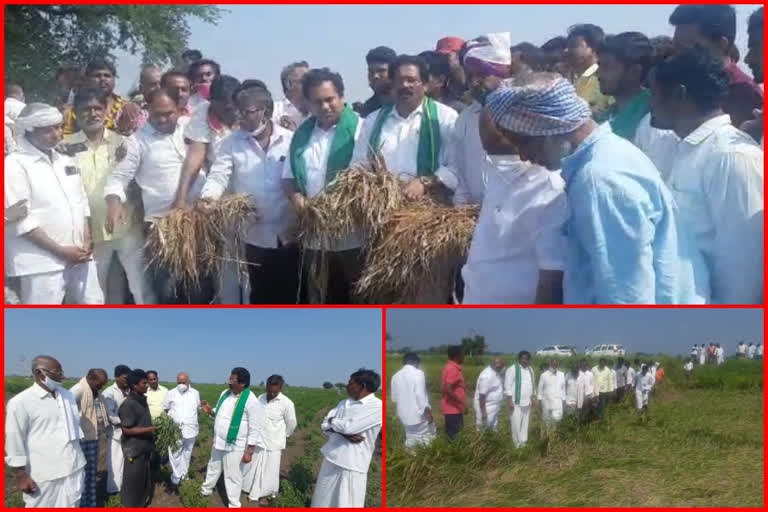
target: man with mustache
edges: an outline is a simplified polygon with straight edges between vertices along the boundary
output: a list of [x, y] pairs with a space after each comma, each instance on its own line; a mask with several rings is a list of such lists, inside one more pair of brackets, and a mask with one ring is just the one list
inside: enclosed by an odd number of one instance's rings
[[366, 56], [366, 60], [368, 71], [368, 80], [370, 88], [373, 90], [373, 95], [363, 103], [358, 112], [363, 118], [380, 109], [381, 107], [392, 103], [392, 82], [390, 76], [390, 70], [391, 66], [395, 61], [398, 55], [391, 48], [380, 46], [369, 51]]
[[456, 173], [453, 163], [452, 140], [457, 114], [454, 110], [425, 96], [425, 86], [428, 81], [428, 67], [424, 60], [416, 56], [401, 55], [389, 69], [393, 84], [395, 104], [383, 107], [365, 118], [360, 138], [356, 142], [352, 163], [369, 160], [376, 153], [383, 157], [389, 171], [405, 182], [405, 195], [411, 199], [417, 199], [425, 195], [429, 188], [440, 185], [455, 191], [457, 183]]

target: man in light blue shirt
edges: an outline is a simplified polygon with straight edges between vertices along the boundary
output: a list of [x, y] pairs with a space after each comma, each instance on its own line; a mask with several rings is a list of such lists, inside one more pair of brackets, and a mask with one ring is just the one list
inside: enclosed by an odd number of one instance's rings
[[683, 227], [673, 198], [652, 162], [635, 146], [613, 133], [608, 124], [599, 126], [592, 120], [588, 105], [577, 96], [572, 84], [556, 75], [537, 72], [507, 84], [489, 96], [487, 107], [492, 116], [518, 146], [522, 158], [554, 170], [561, 169], [569, 204], [570, 217], [565, 227], [569, 245], [564, 282], [564, 302], [574, 304], [672, 304], [705, 303], [709, 301], [709, 278], [703, 259], [693, 243], [692, 234]]

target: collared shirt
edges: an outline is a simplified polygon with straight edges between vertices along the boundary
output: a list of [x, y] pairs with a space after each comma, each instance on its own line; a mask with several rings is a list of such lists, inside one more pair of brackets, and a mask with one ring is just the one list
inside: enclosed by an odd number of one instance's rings
[[297, 425], [294, 403], [281, 392], [270, 401], [267, 401], [266, 393], [261, 394], [258, 399], [266, 412], [266, 417], [263, 438], [266, 450], [273, 451], [277, 451], [285, 449], [286, 445], [286, 439], [292, 435]]
[[274, 102], [274, 106], [272, 118], [273, 123], [280, 124], [280, 122], [283, 117], [287, 117], [295, 126], [297, 129], [309, 116], [305, 115], [285, 97], [284, 99]]
[[[100, 435], [105, 432], [106, 426], [108, 422], [107, 418], [103, 417], [102, 410], [99, 403], [103, 401], [103, 397], [100, 393], [96, 393], [93, 397], [93, 403], [97, 421], [96, 427], [98, 431], [97, 435]], [[69, 390], [71, 392], [79, 409], [82, 409], [81, 402], [84, 391], [79, 381]], [[93, 390], [88, 389], [93, 395]], [[82, 419], [82, 410], [80, 413]]]
[[634, 144], [648, 156], [661, 175], [664, 181], [667, 182], [674, 159], [678, 144], [680, 140], [673, 130], [663, 130], [656, 128], [651, 125], [651, 115], [649, 112], [641, 121], [636, 131], [635, 135]]
[[461, 112], [456, 120], [454, 133], [455, 157], [455, 165], [458, 182], [454, 197], [454, 205], [473, 204], [482, 204], [489, 180], [489, 171], [493, 169], [493, 165], [482, 145], [479, 132], [479, 122], [482, 106], [475, 101]]
[[468, 304], [488, 304], [535, 303], [540, 270], [564, 270], [567, 241], [563, 234], [563, 227], [568, 217], [564, 182], [558, 173], [549, 172], [543, 167], [524, 162], [514, 155], [489, 172], [489, 185], [473, 235], [467, 261], [462, 270], [465, 285], [463, 303]]
[[634, 386], [635, 382], [635, 377], [637, 372], [631, 366], [626, 369], [627, 378], [626, 376], [626, 381], [627, 385]]
[[[520, 400], [519, 404], [514, 404], [524, 407], [530, 405], [532, 400], [536, 398], [536, 391], [535, 378], [531, 367], [524, 368], [520, 366], [521, 373], [520, 376]], [[504, 385], [504, 394], [508, 397], [514, 400], [516, 395], [516, 366], [512, 365], [506, 369]]]
[[[79, 440], [70, 441], [65, 423], [65, 417], [58, 400], [50, 393], [36, 383], [9, 400], [6, 406], [6, 425], [5, 430], [6, 456], [5, 463], [11, 467], [24, 467], [28, 475], [38, 483], [51, 481], [71, 475], [85, 466], [86, 462]], [[75, 410], [71, 411], [79, 425], [79, 415], [71, 393], [64, 388], [55, 392], [70, 396], [68, 401], [65, 397], [63, 401], [65, 408], [69, 402]]]
[[653, 374], [649, 371], [644, 375], [639, 372], [636, 374], [635, 385], [635, 390], [643, 393], [647, 393], [649, 391], [654, 387], [655, 379]]
[[612, 133], [608, 123], [604, 123], [580, 144], [572, 154], [562, 160], [562, 175], [565, 181], [571, 215], [566, 227], [569, 244], [568, 264], [564, 278], [564, 302], [568, 304], [674, 304], [705, 303], [709, 298], [709, 283], [707, 269], [681, 219], [672, 195], [649, 159], [631, 143]]
[[747, 353], [747, 357], [751, 359], [754, 358], [756, 351], [756, 346], [753, 345], [749, 347]]
[[740, 126], [743, 122], [753, 119], [753, 110], [763, 108], [763, 91], [754, 81], [750, 76], [740, 69], [739, 65], [735, 62], [731, 62], [724, 68], [729, 80], [729, 88], [728, 95], [722, 106], [724, 112], [730, 115], [734, 122], [734, 126]]
[[201, 105], [208, 103], [208, 100], [199, 93], [195, 93], [190, 96], [186, 107], [188, 111], [190, 116], [194, 115], [194, 114]]
[[[122, 202], [126, 202], [126, 188], [134, 178], [141, 190], [145, 214], [145, 220], [149, 221], [169, 215], [175, 197], [181, 175], [182, 166], [186, 156], [187, 150], [183, 134], [188, 118], [180, 118], [173, 134], [162, 133], [154, 129], [150, 123], [146, 123], [133, 135], [125, 140], [127, 154], [117, 165], [107, 180], [104, 190], [104, 196], [117, 195]], [[202, 171], [195, 181], [190, 197], [196, 198], [205, 178]]]
[[[118, 411], [121, 422], [121, 428], [149, 427], [152, 426], [152, 419], [146, 397], [132, 393], [125, 399]], [[152, 432], [138, 435], [123, 435], [121, 439], [121, 444], [124, 457], [129, 458], [135, 457], [152, 451], [154, 447], [154, 436]]]
[[39, 227], [53, 241], [63, 246], [83, 246], [85, 241], [86, 219], [91, 215], [82, 179], [73, 159], [52, 150], [50, 156], [37, 149], [22, 136], [17, 151], [5, 157], [5, 208], [21, 200], [27, 200], [28, 216], [13, 225], [6, 226], [5, 244], [6, 273], [11, 276], [29, 275], [63, 270], [68, 265], [50, 252], [21, 236]]
[[614, 369], [616, 376], [616, 388], [624, 387], [626, 383], [626, 371], [623, 365]]
[[378, 96], [375, 94], [368, 99], [364, 102], [361, 109], [359, 113], [362, 118], [366, 118], [372, 113], [380, 109], [384, 104]]
[[187, 439], [192, 438], [197, 436], [199, 432], [198, 413], [201, 403], [199, 392], [190, 386], [186, 392], [182, 393], [176, 388], [169, 390], [163, 403], [163, 409], [167, 411], [168, 415], [181, 429], [183, 438]]
[[737, 346], [737, 353], [741, 354], [745, 354], [747, 349], [747, 346], [743, 343], [739, 343]]
[[611, 382], [610, 391], [615, 391], [617, 388], [617, 373], [615, 369], [611, 368], [610, 371], [611, 378]]
[[273, 123], [273, 131], [269, 141], [269, 146], [266, 152], [248, 132], [236, 131], [222, 142], [219, 153], [211, 169], [201, 194], [203, 198], [219, 199], [232, 181], [232, 189], [235, 194], [248, 194], [256, 210], [256, 218], [249, 224], [245, 238], [246, 243], [259, 247], [274, 248], [279, 246], [278, 242], [290, 242], [295, 239], [296, 221], [296, 213], [290, 201], [285, 195], [282, 188], [282, 178], [284, 162], [288, 158], [291, 132]]
[[[396, 174], [402, 180], [409, 181], [418, 176], [417, 161], [420, 128], [424, 107], [423, 103], [405, 118], [401, 117], [396, 108], [392, 108], [388, 117], [382, 125], [379, 150], [385, 161], [389, 171]], [[454, 110], [436, 101], [437, 115], [441, 142], [440, 147], [439, 166], [434, 175], [450, 190], [456, 190], [458, 182], [454, 165], [453, 136], [454, 128], [458, 115]], [[370, 140], [380, 109], [365, 118], [361, 134], [356, 143], [352, 163], [368, 161]]]
[[585, 397], [592, 397], [595, 395], [596, 391], [594, 375], [591, 370], [584, 371], [580, 370], [580, 376], [584, 376], [584, 389]]
[[[461, 366], [456, 362], [449, 360], [443, 368], [441, 382], [441, 392], [442, 396], [441, 403], [441, 407], [443, 414], [460, 414], [464, 412], [466, 406], [465, 401], [466, 392], [464, 379]], [[449, 397], [448, 392], [449, 388], [451, 389], [456, 398]]]
[[131, 229], [133, 222], [136, 205], [129, 198], [124, 207], [124, 218], [128, 220], [125, 224], [116, 224], [113, 233], [107, 233], [104, 227], [107, 214], [107, 206], [104, 196], [104, 187], [108, 177], [117, 163], [116, 158], [116, 152], [124, 141], [124, 136], [105, 128], [102, 140], [95, 145], [89, 141], [85, 133], [81, 131], [63, 138], [66, 145], [84, 144], [86, 149], [74, 155], [89, 202], [91, 235], [94, 243], [98, 244], [105, 241], [122, 239]]
[[566, 396], [565, 385], [565, 376], [563, 372], [558, 370], [554, 372], [550, 370], [548, 370], [540, 374], [537, 395], [540, 400], [551, 403], [565, 400]]
[[107, 429], [107, 436], [118, 440], [122, 437], [122, 432], [120, 427], [121, 421], [118, 413], [120, 407], [128, 395], [121, 390], [115, 382], [102, 393], [102, 394], [110, 425]]
[[759, 345], [756, 352], [758, 356], [763, 356], [763, 346], [761, 345]]
[[[250, 392], [245, 404], [241, 422], [235, 442], [231, 444], [227, 443], [227, 437], [232, 418], [239, 398], [232, 393], [225, 399], [219, 408], [215, 409], [214, 438], [214, 449], [226, 451], [244, 451], [247, 446], [258, 446], [263, 447], [263, 434], [265, 419], [265, 409], [254, 393]], [[227, 391], [223, 391], [219, 398], [223, 395]]]
[[[322, 424], [322, 430], [329, 435], [329, 439], [321, 450], [326, 460], [344, 469], [363, 473], [367, 473], [375, 448], [376, 441], [382, 426], [382, 401], [372, 393], [359, 400], [350, 398], [343, 400], [327, 414]], [[363, 437], [363, 441], [356, 443], [349, 442], [343, 435], [359, 434]], [[334, 431], [329, 433], [330, 428]]]
[[146, 393], [146, 400], [153, 420], [162, 415], [164, 411], [163, 406], [168, 393], [168, 389], [158, 383], [158, 389], [154, 390], [149, 386]]
[[763, 303], [763, 261], [764, 159], [763, 152], [753, 139], [733, 126], [728, 115], [722, 115], [708, 120], [687, 136], [678, 146], [669, 180], [669, 185], [679, 206], [682, 219], [695, 236], [697, 248], [704, 256], [710, 275], [712, 303], [725, 304], [748, 304]]
[[595, 382], [596, 388], [599, 393], [606, 393], [612, 391], [613, 386], [612, 384], [613, 382], [611, 369], [606, 366], [602, 369], [596, 366], [592, 368], [592, 372], [595, 378]]
[[580, 408], [582, 407], [586, 389], [586, 376], [581, 370], [575, 378], [570, 371], [567, 375], [565, 379], [566, 394], [565, 398], [566, 404]]
[[480, 395], [484, 395], [487, 403], [501, 402], [503, 399], [504, 384], [502, 375], [489, 365], [482, 370], [477, 380], [474, 399], [479, 401]]
[[417, 425], [423, 422], [426, 409], [431, 409], [424, 371], [409, 364], [406, 364], [391, 377], [390, 384], [390, 398], [395, 403], [397, 415], [401, 422], [406, 426]]
[[584, 71], [581, 75], [574, 80], [574, 86], [576, 93], [588, 103], [594, 117], [596, 121], [601, 122], [607, 119], [609, 108], [614, 102], [613, 97], [604, 95], [601, 91], [597, 72], [599, 65], [595, 63]]
[[[326, 184], [327, 165], [330, 151], [336, 131], [336, 126], [326, 130], [316, 124], [303, 155], [306, 177], [306, 196], [312, 199], [325, 190]], [[362, 234], [358, 231], [353, 231], [343, 239], [326, 247], [321, 247], [321, 241], [307, 241], [306, 246], [312, 249], [323, 249], [335, 251], [341, 251], [359, 248], [363, 243]], [[295, 179], [290, 156], [285, 159], [285, 164], [283, 169], [282, 178], [291, 180]], [[363, 124], [362, 120], [358, 120], [355, 136], [355, 142], [359, 138]]]
[[196, 108], [187, 125], [184, 132], [184, 137], [190, 141], [203, 143], [208, 145], [206, 155], [206, 159], [208, 166], [212, 165], [221, 146], [222, 141], [232, 133], [231, 128], [223, 124], [214, 128], [210, 118], [210, 102], [206, 101]]
[[[127, 102], [125, 99], [118, 95], [113, 93], [112, 96], [113, 104], [111, 109], [105, 113], [105, 127], [110, 130], [116, 130], [118, 120], [124, 106]], [[73, 106], [64, 112], [64, 119], [62, 128], [65, 135], [75, 133], [78, 129], [76, 122], [76, 117]]]

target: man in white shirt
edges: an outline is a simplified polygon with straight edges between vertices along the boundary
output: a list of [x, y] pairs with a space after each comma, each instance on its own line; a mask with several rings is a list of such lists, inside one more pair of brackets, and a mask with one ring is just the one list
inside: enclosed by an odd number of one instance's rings
[[190, 64], [188, 71], [188, 75], [192, 83], [192, 88], [194, 93], [189, 99], [187, 106], [190, 114], [194, 114], [195, 110], [209, 100], [211, 87], [212, 83], [221, 73], [220, 65], [215, 61], [208, 59], [200, 59]]
[[7, 83], [5, 89], [4, 114], [4, 127], [5, 155], [7, 155], [15, 150], [16, 146], [16, 131], [15, 122], [18, 116], [26, 105], [24, 92], [20, 85], [13, 83]]
[[519, 448], [527, 442], [529, 420], [532, 407], [536, 400], [536, 387], [533, 369], [529, 366], [530, 358], [530, 353], [524, 350], [519, 353], [517, 362], [505, 370], [504, 393], [508, 398], [510, 411], [511, 433], [515, 447]]
[[736, 357], [739, 358], [745, 358], [747, 353], [747, 347], [744, 341], [740, 341], [737, 345], [737, 350]]
[[105, 390], [102, 394], [109, 424], [107, 428], [107, 455], [106, 459], [107, 469], [107, 494], [115, 494], [120, 492], [122, 484], [124, 461], [121, 442], [122, 436], [121, 421], [118, 413], [120, 407], [129, 394], [128, 379], [131, 369], [124, 365], [117, 365], [114, 371], [115, 382]]
[[489, 172], [492, 166], [481, 140], [479, 128], [480, 115], [487, 95], [501, 84], [501, 80], [509, 77], [511, 60], [511, 35], [507, 32], [487, 35], [487, 42], [476, 40], [467, 43], [467, 50], [463, 57], [463, 66], [470, 93], [474, 99], [473, 103], [462, 110], [456, 121], [454, 134], [455, 142], [455, 162], [458, 182], [453, 203], [457, 205], [471, 204], [482, 205], [489, 177]]
[[757, 345], [756, 354], [756, 359], [761, 360], [763, 359], [763, 345], [764, 344], [760, 343]]
[[[174, 200], [187, 150], [183, 134], [188, 118], [179, 116], [177, 95], [161, 88], [149, 96], [149, 120], [134, 134], [125, 141], [126, 155], [116, 166], [105, 184], [104, 195], [109, 207], [104, 229], [109, 233], [120, 223], [125, 221], [123, 207], [126, 200], [126, 190], [131, 181], [135, 181], [141, 190], [146, 230], [152, 229], [151, 225], [155, 220], [169, 215]], [[208, 304], [213, 294], [211, 281], [207, 278], [200, 290], [183, 290], [174, 283], [168, 270], [161, 267], [152, 254], [147, 254], [147, 260], [153, 263], [149, 267], [157, 298], [162, 304], [185, 303]], [[195, 191], [199, 191], [205, 178], [201, 175], [195, 182]]]
[[722, 60], [699, 47], [686, 50], [680, 54], [659, 64], [653, 75], [651, 107], [654, 127], [673, 129], [681, 140], [677, 147], [668, 182], [679, 206], [682, 218], [695, 235], [696, 244], [710, 270], [711, 302], [723, 304], [753, 304], [763, 302], [763, 201], [764, 168], [763, 151], [751, 137], [734, 127], [729, 116], [721, 108], [722, 101], [728, 94], [728, 76], [722, 65]]
[[90, 211], [81, 176], [74, 161], [54, 150], [61, 140], [62, 115], [56, 108], [40, 103], [31, 103], [25, 107], [15, 121], [21, 133], [17, 150], [5, 159], [5, 207], [27, 200], [28, 216], [5, 228], [6, 270], [9, 277], [20, 277], [20, 299], [23, 304], [61, 304], [65, 298], [72, 304], [103, 304], [104, 300], [92, 254], [89, 223]]
[[282, 69], [280, 78], [282, 87], [285, 95], [284, 99], [275, 102], [271, 117], [274, 123], [290, 131], [296, 131], [299, 126], [306, 120], [309, 115], [309, 109], [305, 97], [302, 84], [304, 75], [309, 72], [309, 64], [305, 61], [299, 61], [291, 64]]
[[583, 373], [579, 371], [578, 365], [574, 363], [565, 378], [565, 409], [564, 414], [568, 416], [579, 414], [583, 406], [585, 394], [585, 382], [586, 378]]
[[495, 357], [486, 368], [482, 370], [478, 378], [475, 390], [474, 405], [476, 423], [478, 430], [485, 427], [495, 431], [498, 431], [498, 420], [499, 414], [503, 405], [504, 389], [504, 375], [503, 373], [505, 362], [502, 357]]
[[563, 292], [562, 285], [568, 243], [562, 229], [568, 217], [564, 182], [557, 172], [553, 173], [541, 166], [522, 161], [516, 153], [516, 148], [502, 132], [489, 113], [485, 111], [480, 115], [479, 126], [480, 136], [488, 157], [493, 163], [488, 173], [489, 183], [472, 240], [467, 261], [462, 270], [464, 285], [463, 304], [562, 303]]
[[396, 406], [397, 415], [405, 430], [405, 448], [410, 449], [422, 445], [428, 445], [436, 438], [436, 429], [432, 414], [424, 372], [420, 368], [420, 359], [417, 354], [410, 352], [404, 355], [403, 367], [394, 374], [390, 381], [390, 398]]
[[687, 380], [689, 380], [691, 375], [694, 368], [693, 361], [689, 360], [684, 364], [683, 368], [685, 372], [686, 381]]
[[422, 58], [410, 56], [400, 56], [390, 68], [393, 83], [394, 105], [386, 105], [365, 118], [360, 136], [356, 143], [352, 163], [368, 161], [375, 152], [383, 158], [389, 171], [405, 182], [405, 194], [413, 200], [423, 196], [429, 187], [444, 186], [454, 191], [458, 183], [453, 161], [454, 126], [458, 115], [453, 109], [425, 97], [425, 85], [428, 80], [427, 64]]
[[7, 468], [15, 475], [16, 489], [22, 492], [25, 508], [75, 508], [79, 506], [85, 474], [86, 461], [80, 443], [82, 436], [79, 413], [72, 393], [61, 386], [64, 376], [60, 363], [54, 358], [47, 356], [39, 356], [32, 360], [32, 370], [35, 381], [33, 385], [9, 400], [6, 406], [6, 420], [5, 435]]
[[616, 377], [615, 389], [616, 397], [615, 397], [617, 402], [621, 402], [626, 386], [626, 370], [623, 357], [619, 357], [615, 366], [614, 369]]
[[[314, 69], [304, 75], [303, 84], [307, 104], [313, 116], [302, 123], [291, 139], [290, 150], [283, 172], [283, 188], [299, 214], [303, 211], [308, 199], [321, 194], [340, 172], [348, 168], [363, 124], [359, 117], [344, 101], [344, 84], [340, 75], [327, 69]], [[362, 250], [363, 240], [360, 232], [352, 231], [340, 239], [304, 240], [304, 278], [310, 303], [348, 304], [352, 302], [352, 290], [362, 270], [363, 260]], [[327, 266], [327, 273], [321, 279], [318, 267]]]
[[268, 90], [260, 88], [241, 89], [234, 98], [241, 115], [240, 128], [223, 141], [202, 191], [198, 207], [205, 209], [208, 201], [219, 199], [230, 187], [234, 194], [248, 194], [256, 211], [255, 216], [249, 220], [244, 236], [250, 281], [250, 304], [296, 304], [298, 295], [299, 252], [296, 243], [296, 214], [282, 188], [283, 167], [289, 153], [289, 146], [292, 133], [271, 121], [273, 102]]
[[236, 367], [230, 372], [229, 389], [222, 392], [216, 407], [212, 408], [205, 399], [201, 403], [201, 408], [207, 415], [215, 417], [213, 446], [205, 480], [200, 491], [203, 496], [210, 496], [223, 471], [226, 492], [229, 508], [241, 508], [240, 495], [243, 489], [243, 474], [246, 469], [246, 465], [250, 464], [257, 446], [264, 447], [263, 433], [265, 418], [265, 409], [258, 399], [250, 390], [250, 374], [246, 368]]
[[751, 342], [750, 342], [748, 347], [747, 350], [747, 359], [751, 359], [750, 360], [755, 358], [756, 350], [757, 347]]
[[566, 398], [565, 381], [565, 375], [558, 369], [559, 363], [558, 359], [553, 358], [550, 362], [548, 369], [540, 375], [539, 379], [538, 388], [536, 395], [542, 404], [542, 420], [547, 430], [553, 430], [563, 417], [564, 402]]
[[317, 479], [311, 504], [312, 508], [363, 508], [365, 503], [368, 470], [382, 425], [382, 402], [375, 395], [381, 383], [379, 375], [370, 370], [361, 369], [351, 375], [347, 387], [349, 398], [342, 401], [324, 417], [322, 431], [328, 436], [328, 440], [321, 450], [324, 457]]
[[580, 374], [584, 379], [584, 398], [583, 405], [580, 412], [581, 414], [581, 420], [585, 422], [589, 420], [592, 415], [592, 411], [596, 403], [597, 396], [595, 376], [589, 367], [587, 359], [583, 359], [580, 364], [581, 369]]
[[722, 364], [723, 364], [725, 357], [724, 348], [719, 344], [721, 343], [717, 343], [715, 352], [716, 362], [718, 366]]
[[83, 433], [83, 437], [80, 442], [81, 447], [86, 460], [84, 483], [80, 503], [81, 507], [96, 507], [97, 493], [96, 487], [98, 475], [99, 447], [101, 436], [105, 431], [108, 420], [103, 398], [99, 393], [106, 383], [108, 379], [106, 371], [102, 369], [90, 369], [86, 375], [76, 384], [70, 390], [75, 400], [80, 413], [80, 423]]
[[701, 344], [701, 346], [699, 350], [699, 361], [700, 365], [704, 365], [706, 363], [707, 351], [707, 350], [704, 344]]
[[[631, 365], [628, 359], [625, 363], [626, 376], [625, 387], [625, 392], [631, 392], [635, 384], [636, 371], [634, 367]], [[635, 360], [635, 366], [639, 367], [639, 360]]]
[[199, 392], [190, 386], [188, 373], [182, 372], [177, 375], [177, 386], [168, 392], [163, 403], [163, 409], [174, 422], [180, 427], [182, 436], [181, 446], [175, 450], [169, 449], [168, 457], [172, 472], [171, 481], [172, 487], [170, 492], [175, 492], [182, 479], [187, 477], [196, 438], [199, 433], [198, 411], [201, 407], [201, 402]]
[[266, 498], [274, 498], [279, 490], [280, 464], [282, 451], [286, 446], [286, 439], [292, 435], [297, 425], [294, 403], [281, 392], [285, 380], [279, 375], [271, 375], [266, 382], [266, 393], [263, 393], [257, 398], [265, 410], [265, 424], [263, 432], [264, 447], [257, 446], [252, 462], [246, 466], [246, 471], [244, 477], [243, 492], [249, 492], [249, 500], [258, 501], [261, 506], [265, 506], [269, 504]]
[[640, 373], [636, 374], [635, 387], [636, 408], [647, 414], [649, 401], [649, 397], [655, 378], [653, 374], [649, 370], [648, 365], [643, 365]]

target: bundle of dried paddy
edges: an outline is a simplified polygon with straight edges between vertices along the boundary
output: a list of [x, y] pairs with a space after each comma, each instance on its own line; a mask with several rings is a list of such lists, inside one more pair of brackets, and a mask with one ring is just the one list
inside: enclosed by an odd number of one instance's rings
[[148, 243], [152, 257], [151, 263], [160, 265], [167, 269], [174, 281], [183, 288], [190, 291], [200, 289], [202, 280], [209, 276], [222, 277], [221, 266], [230, 261], [238, 264], [241, 277], [247, 276], [247, 269], [241, 254], [242, 238], [245, 226], [254, 212], [247, 195], [237, 195], [210, 202], [208, 209], [176, 209], [154, 223], [148, 237]]
[[430, 201], [420, 204], [415, 204], [392, 213], [387, 223], [383, 226], [368, 255], [363, 273], [356, 285], [356, 293], [367, 302], [378, 303], [443, 303], [450, 295], [456, 270], [466, 256], [480, 209], [475, 206], [453, 208], [437, 205]]

